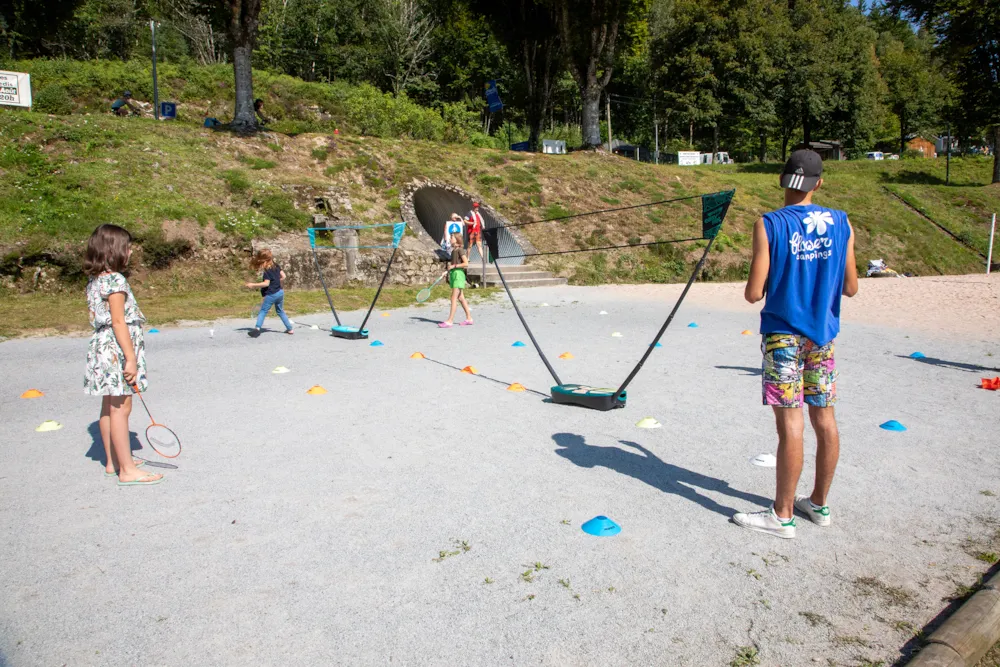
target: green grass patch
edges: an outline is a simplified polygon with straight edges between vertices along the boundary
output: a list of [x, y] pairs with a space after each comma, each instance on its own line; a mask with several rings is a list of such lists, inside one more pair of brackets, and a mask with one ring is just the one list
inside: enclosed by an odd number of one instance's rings
[[248, 165], [250, 169], [256, 170], [267, 169], [272, 169], [278, 164], [273, 161], [251, 156], [245, 156], [240, 158], [240, 161]]
[[573, 210], [558, 203], [554, 203], [545, 207], [543, 211], [543, 217], [546, 219], [552, 219], [565, 218], [574, 214]]
[[[49, 294], [44, 293], [16, 294], [2, 293], [0, 300], [0, 336], [13, 337], [43, 333], [64, 333], [89, 330], [85, 293], [82, 286], [78, 291]], [[161, 290], [151, 291], [140, 285], [133, 285], [136, 298], [150, 326], [164, 326], [183, 320], [246, 319], [254, 306], [260, 304], [260, 297], [248, 291], [230, 290], [189, 291], [181, 288], [174, 292]], [[323, 290], [288, 290], [284, 306], [292, 318], [314, 313], [330, 313]], [[346, 311], [366, 308], [374, 297], [375, 287], [330, 289], [331, 296], [338, 307]], [[385, 310], [414, 306], [419, 287], [386, 286], [379, 297], [379, 308]], [[472, 303], [493, 297], [497, 290], [493, 288], [470, 290], [466, 296]]]
[[220, 174], [220, 178], [226, 183], [231, 193], [238, 194], [247, 192], [250, 188], [251, 184], [246, 174], [240, 170], [236, 169], [229, 169], [224, 171]]

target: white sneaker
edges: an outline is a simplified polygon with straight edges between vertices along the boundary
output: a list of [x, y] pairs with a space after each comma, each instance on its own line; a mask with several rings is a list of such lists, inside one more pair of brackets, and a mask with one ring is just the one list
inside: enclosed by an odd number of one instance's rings
[[831, 525], [831, 519], [829, 506], [824, 505], [823, 507], [817, 508], [812, 504], [809, 496], [795, 496], [794, 507], [810, 518], [812, 522], [820, 526], [826, 527]]
[[789, 539], [794, 538], [796, 527], [794, 517], [786, 522], [781, 522], [775, 514], [772, 506], [767, 510], [749, 513], [738, 513], [733, 516], [733, 521], [738, 525], [748, 529], [773, 535], [780, 538]]

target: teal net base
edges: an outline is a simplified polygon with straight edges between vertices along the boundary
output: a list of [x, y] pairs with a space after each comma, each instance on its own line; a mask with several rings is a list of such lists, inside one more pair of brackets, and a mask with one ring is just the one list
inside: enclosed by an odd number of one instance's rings
[[355, 327], [345, 326], [335, 326], [331, 328], [331, 334], [335, 337], [352, 340], [367, 339], [369, 333], [367, 329], [359, 329]]
[[575, 384], [562, 384], [551, 387], [551, 397], [553, 402], [559, 404], [575, 405], [601, 411], [608, 411], [614, 409], [624, 408], [626, 404], [626, 392], [616, 395], [616, 390], [609, 388], [597, 388]]

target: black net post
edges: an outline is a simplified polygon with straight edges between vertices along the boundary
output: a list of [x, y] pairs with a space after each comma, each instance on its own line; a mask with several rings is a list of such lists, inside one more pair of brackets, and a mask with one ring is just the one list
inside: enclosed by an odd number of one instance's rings
[[315, 249], [313, 246], [312, 251], [318, 276], [325, 293], [327, 300], [335, 319], [337, 326], [342, 326], [338, 315], [334, 306], [326, 284], [322, 272]]
[[508, 286], [498, 263], [494, 260], [493, 264], [496, 269], [502, 284], [509, 297], [514, 309], [537, 352], [548, 370], [558, 386], [563, 384], [549, 361], [544, 354], [529, 327], [520, 310], [518, 305], [511, 292]]
[[373, 300], [364, 319], [359, 327], [359, 331], [363, 331], [366, 324], [376, 304], [391, 269], [392, 264], [399, 246], [394, 247], [387, 266]]

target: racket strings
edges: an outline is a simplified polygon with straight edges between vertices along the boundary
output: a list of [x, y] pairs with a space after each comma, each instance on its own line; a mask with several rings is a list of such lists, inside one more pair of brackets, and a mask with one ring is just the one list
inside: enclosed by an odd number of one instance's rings
[[165, 426], [158, 424], [152, 424], [146, 428], [146, 438], [149, 445], [159, 454], [167, 458], [172, 458], [178, 456], [181, 450], [181, 444], [177, 435], [171, 430]]

